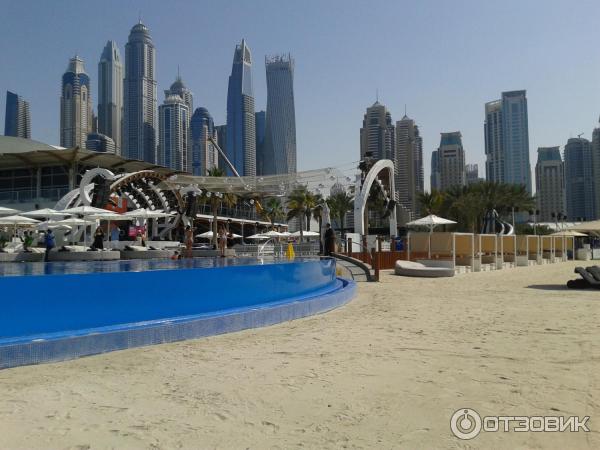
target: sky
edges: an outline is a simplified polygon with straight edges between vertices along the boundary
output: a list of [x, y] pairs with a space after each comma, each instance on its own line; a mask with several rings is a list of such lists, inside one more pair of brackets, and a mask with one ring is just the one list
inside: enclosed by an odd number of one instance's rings
[[[178, 65], [184, 82], [194, 92], [194, 107], [206, 106], [218, 125], [226, 122], [227, 83], [235, 46], [245, 37], [252, 51], [256, 110], [266, 108], [265, 55], [290, 53], [295, 60], [295, 91], [298, 170], [335, 166], [348, 173], [359, 158], [359, 132], [366, 108], [378, 98], [391, 112], [394, 120], [401, 120], [406, 105], [407, 113], [419, 126], [423, 137], [426, 183], [428, 189], [431, 152], [437, 148], [441, 132], [461, 130], [467, 163], [478, 163], [481, 177], [485, 170], [483, 131], [484, 103], [499, 98], [502, 91], [527, 89], [531, 164], [534, 170], [538, 146], [564, 146], [568, 138], [582, 133], [589, 140], [600, 115], [600, 1], [506, 0], [498, 2], [475, 0], [436, 1], [280, 0], [226, 1], [40, 0], [0, 1], [0, 99], [7, 89], [18, 93], [31, 103], [32, 138], [55, 145], [59, 143], [60, 83], [70, 57], [79, 53], [92, 80], [94, 105], [97, 100], [97, 65], [106, 40], [116, 40], [124, 57], [124, 46], [131, 28], [140, 18], [149, 28], [156, 48], [159, 103], [164, 99], [163, 91], [175, 80]], [[0, 124], [4, 124], [4, 108], [0, 107]]]

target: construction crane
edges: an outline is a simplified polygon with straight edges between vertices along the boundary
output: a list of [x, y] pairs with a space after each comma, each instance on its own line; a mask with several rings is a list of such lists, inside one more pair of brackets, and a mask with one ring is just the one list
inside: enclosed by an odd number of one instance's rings
[[213, 138], [213, 137], [209, 135], [207, 139], [211, 142], [212, 146], [213, 144], [223, 159], [227, 164], [233, 173], [236, 177], [241, 178], [240, 174], [239, 174], [234, 166], [230, 161], [224, 152]]

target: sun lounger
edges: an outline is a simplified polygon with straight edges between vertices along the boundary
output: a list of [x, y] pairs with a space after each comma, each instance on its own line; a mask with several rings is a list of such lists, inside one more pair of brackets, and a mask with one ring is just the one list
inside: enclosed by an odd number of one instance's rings
[[441, 267], [430, 267], [420, 263], [410, 261], [398, 260], [395, 264], [395, 275], [414, 277], [451, 277], [455, 275], [455, 270], [451, 268]]
[[600, 269], [598, 266], [588, 267], [589, 268], [577, 267], [574, 270], [574, 272], [580, 275], [583, 279], [571, 280], [567, 283], [567, 287], [575, 289], [587, 288], [592, 287], [600, 289]]

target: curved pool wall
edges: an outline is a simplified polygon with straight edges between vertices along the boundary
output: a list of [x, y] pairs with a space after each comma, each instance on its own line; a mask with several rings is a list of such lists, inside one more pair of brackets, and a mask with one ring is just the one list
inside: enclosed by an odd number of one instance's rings
[[0, 323], [0, 368], [63, 360], [110, 351], [219, 334], [264, 326], [324, 312], [345, 304], [355, 295], [355, 283], [336, 277], [335, 261], [331, 259], [301, 259], [288, 262], [265, 262], [239, 259], [194, 260], [156, 263], [153, 270], [151, 262], [129, 265], [125, 262], [84, 264], [52, 263], [37, 267], [44, 274], [30, 275], [37, 272], [30, 267], [3, 271], [0, 275], [1, 308]]

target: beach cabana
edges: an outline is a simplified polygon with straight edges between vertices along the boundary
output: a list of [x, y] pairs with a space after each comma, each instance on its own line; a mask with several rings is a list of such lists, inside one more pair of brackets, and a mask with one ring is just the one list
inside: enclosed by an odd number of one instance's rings
[[431, 250], [432, 246], [431, 241], [431, 236], [435, 227], [442, 225], [449, 225], [456, 224], [456, 222], [451, 220], [447, 219], [431, 214], [430, 215], [407, 223], [406, 226], [411, 227], [416, 226], [420, 226], [429, 228], [430, 243], [429, 248], [428, 257], [431, 258]]
[[554, 241], [553, 237], [548, 235], [543, 235], [545, 236], [540, 236], [540, 249], [541, 263], [555, 263], [554, 252]]
[[534, 235], [527, 235], [528, 256], [528, 260], [530, 265], [541, 264], [542, 262], [541, 249], [541, 243], [540, 236]]
[[565, 230], [554, 233], [550, 235], [553, 239], [553, 243], [555, 258], [560, 261], [567, 261], [568, 257], [569, 249], [572, 253], [574, 246], [574, 241], [576, 237], [587, 237], [587, 234], [576, 231], [570, 230]]
[[[502, 265], [501, 252], [499, 252], [499, 239], [497, 235], [493, 234], [480, 234], [475, 236], [476, 250], [477, 255], [476, 262], [479, 261], [479, 271], [501, 269]], [[478, 271], [477, 267], [475, 270]]]
[[466, 272], [475, 271], [475, 267], [480, 268], [479, 258], [475, 263], [475, 235], [471, 233], [452, 233], [453, 241], [453, 261], [455, 268], [464, 268]]
[[512, 267], [516, 267], [518, 264], [518, 235], [497, 235], [500, 242], [500, 246], [501, 268]]

